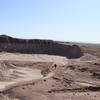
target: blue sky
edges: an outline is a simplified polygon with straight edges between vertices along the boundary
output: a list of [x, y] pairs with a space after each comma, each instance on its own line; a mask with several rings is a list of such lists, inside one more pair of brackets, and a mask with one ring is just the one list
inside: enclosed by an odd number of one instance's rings
[[10, 35], [15, 37], [26, 38], [40, 38], [45, 39], [43, 38], [50, 39], [66, 41], [86, 42], [96, 43], [100, 43], [100, 0], [0, 0], [0, 34], [5, 34]]

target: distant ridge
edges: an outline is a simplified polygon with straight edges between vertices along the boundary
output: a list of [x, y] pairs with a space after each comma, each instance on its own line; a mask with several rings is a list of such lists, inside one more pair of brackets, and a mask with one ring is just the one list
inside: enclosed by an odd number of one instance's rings
[[15, 38], [5, 35], [0, 35], [0, 52], [4, 51], [13, 53], [14, 52], [24, 53], [33, 54], [44, 54], [55, 55], [66, 56], [68, 58], [78, 58], [82, 56], [83, 55], [82, 51], [78, 45], [66, 45], [62, 44], [59, 42], [54, 41], [50, 40], [33, 39], [23, 39]]

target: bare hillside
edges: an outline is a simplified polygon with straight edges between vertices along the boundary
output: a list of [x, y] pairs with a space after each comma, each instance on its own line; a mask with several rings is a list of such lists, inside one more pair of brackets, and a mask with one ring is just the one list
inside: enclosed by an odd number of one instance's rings
[[[52, 41], [44, 40], [31, 40], [21, 39], [15, 40], [17, 39], [6, 36], [1, 36], [0, 39], [0, 43], [2, 46], [0, 45], [0, 51], [1, 49], [0, 56], [0, 100], [100, 100], [100, 54], [99, 56], [100, 50], [100, 45], [92, 44], [71, 43], [64, 43]], [[47, 50], [48, 51], [43, 51], [43, 50]], [[48, 48], [48, 50], [46, 49], [44, 48]], [[33, 50], [35, 51], [37, 52], [33, 52]], [[25, 42], [28, 41], [27, 43]]]

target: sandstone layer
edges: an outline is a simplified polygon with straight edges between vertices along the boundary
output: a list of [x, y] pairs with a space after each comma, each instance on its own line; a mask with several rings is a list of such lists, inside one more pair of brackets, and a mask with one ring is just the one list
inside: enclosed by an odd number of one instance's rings
[[68, 58], [78, 58], [82, 56], [83, 55], [82, 51], [79, 46], [75, 45], [67, 45], [61, 44], [58, 42], [50, 40], [46, 40], [34, 39], [23, 39], [13, 38], [9, 36], [3, 35], [1, 35], [0, 38], [0, 49], [1, 53], [3, 51], [14, 53], [14, 52], [30, 54], [44, 54], [55, 55], [66, 56]]

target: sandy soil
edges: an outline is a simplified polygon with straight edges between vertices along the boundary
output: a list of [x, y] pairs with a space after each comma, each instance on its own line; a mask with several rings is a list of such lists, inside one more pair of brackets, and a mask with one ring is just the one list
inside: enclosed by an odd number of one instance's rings
[[7, 53], [3, 52], [1, 53], [0, 54], [0, 60], [10, 60], [23, 61], [27, 61], [40, 62], [53, 62], [57, 64], [62, 64], [60, 65], [64, 64], [64, 66], [67, 62], [69, 60], [65, 58], [67, 57], [58, 56], [50, 55], [42, 54], [44, 55], [40, 54], [27, 54], [13, 53]]
[[0, 100], [100, 100], [100, 61], [98, 57], [94, 55], [89, 54], [85, 53], [83, 57], [76, 59], [68, 59], [65, 57], [49, 55], [32, 54], [28, 54], [10, 53], [3, 52], [1, 53], [0, 54]]

